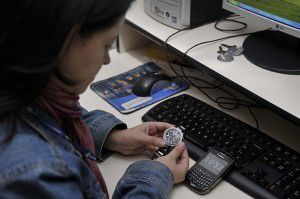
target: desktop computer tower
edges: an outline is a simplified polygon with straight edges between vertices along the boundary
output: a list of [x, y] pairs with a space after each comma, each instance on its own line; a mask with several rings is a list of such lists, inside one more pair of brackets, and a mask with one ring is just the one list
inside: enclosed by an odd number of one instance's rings
[[197, 0], [144, 0], [144, 9], [146, 13], [158, 21], [164, 24], [177, 29], [192, 28], [221, 18], [222, 17], [229, 15], [229, 12], [222, 9], [222, 0], [211, 0], [207, 1]]

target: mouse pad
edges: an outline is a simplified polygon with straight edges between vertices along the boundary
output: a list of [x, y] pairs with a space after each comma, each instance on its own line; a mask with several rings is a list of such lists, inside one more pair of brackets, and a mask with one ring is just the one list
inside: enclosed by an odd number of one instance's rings
[[164, 74], [163, 70], [159, 68], [156, 64], [152, 62], [148, 62], [133, 69], [128, 71], [106, 79], [91, 84], [91, 89], [99, 96], [105, 100], [120, 112], [124, 114], [127, 114], [147, 106], [170, 96], [184, 90], [190, 87], [178, 78], [174, 78], [169, 84], [153, 93], [151, 96], [145, 97], [140, 97], [133, 94], [131, 90], [136, 80], [142, 76], [151, 73], [159, 73]]

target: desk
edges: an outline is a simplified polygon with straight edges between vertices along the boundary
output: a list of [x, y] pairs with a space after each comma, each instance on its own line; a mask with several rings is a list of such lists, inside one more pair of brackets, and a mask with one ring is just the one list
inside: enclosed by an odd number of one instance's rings
[[[217, 56], [218, 46], [222, 43], [233, 45], [241, 45], [246, 37], [238, 37], [199, 46], [188, 53], [188, 57], [203, 70], [219, 78], [243, 92], [248, 96], [252, 97], [270, 107], [275, 111], [287, 118], [299, 124], [300, 124], [300, 75], [286, 75], [268, 71], [250, 63], [244, 56], [236, 57], [234, 61], [229, 63], [224, 63], [217, 60]], [[162, 46], [164, 41], [172, 34], [177, 31], [154, 20], [143, 12], [143, 1], [141, 0], [136, 2], [126, 16], [127, 23], [129, 27], [121, 37], [121, 46], [125, 46], [124, 50], [131, 49], [142, 43], [136, 39], [140, 36], [146, 37]], [[169, 47], [178, 54], [182, 54], [192, 46], [198, 43], [224, 37], [239, 33], [227, 33], [221, 32], [215, 29], [213, 24], [209, 24], [191, 30], [182, 32], [168, 40]], [[256, 27], [253, 22], [242, 19], [249, 25], [245, 32], [238, 32], [240, 33], [253, 32], [267, 29], [267, 26]], [[225, 27], [231, 29], [232, 23]]]
[[[261, 130], [272, 137], [300, 152], [300, 127], [294, 123], [300, 123], [300, 89], [298, 88], [300, 84], [300, 76], [295, 76], [287, 75], [271, 72], [255, 66], [249, 62], [242, 56], [236, 58], [232, 63], [222, 63], [216, 60], [218, 47], [221, 42], [217, 42], [200, 46], [191, 51], [188, 55], [190, 59], [199, 65], [199, 69], [209, 73], [224, 81], [238, 89], [248, 96], [257, 100], [267, 105], [268, 109], [254, 111], [258, 118]], [[126, 16], [127, 24], [123, 29], [119, 38], [119, 48], [120, 54], [115, 51], [111, 53], [112, 62], [108, 66], [104, 66], [95, 79], [95, 81], [103, 79], [128, 70], [149, 61], [141, 53], [141, 47], [150, 43], [155, 43], [159, 45], [163, 45], [163, 41], [176, 30], [163, 25], [154, 20], [143, 12], [143, 0], [136, 1]], [[171, 38], [168, 42], [172, 50], [176, 53], [182, 54], [191, 46], [199, 42], [215, 39], [230, 35], [229, 33], [223, 33], [218, 31], [213, 28], [213, 24], [209, 24], [189, 31], [185, 31]], [[121, 114], [89, 89], [81, 96], [80, 103], [89, 110], [100, 109], [110, 112], [127, 124], [129, 128], [141, 123], [141, 116], [154, 105], [145, 108], [128, 115]], [[114, 154], [104, 162], [99, 165], [106, 181], [110, 193], [111, 195], [118, 181], [128, 166], [134, 161], [147, 158], [143, 156], [125, 157], [118, 154]], [[200, 196], [194, 193], [182, 185], [176, 185], [171, 195], [171, 199], [192, 198], [252, 198], [246, 194], [225, 181], [223, 181], [209, 194], [204, 196]], [[253, 126], [254, 124], [253, 119], [245, 107], [237, 110], [229, 111], [224, 111], [229, 114]], [[185, 92], [219, 109], [219, 107], [202, 94], [196, 88], [190, 88]], [[241, 45], [245, 37], [237, 37], [222, 42], [229, 44]], [[253, 32], [259, 29], [254, 27], [252, 23], [248, 23], [249, 27], [246, 32]], [[190, 159], [190, 167], [195, 162]], [[269, 110], [270, 109], [275, 110], [279, 115]], [[260, 29], [266, 29], [266, 27], [260, 27]]]
[[[299, 142], [300, 134], [296, 134], [295, 132], [300, 132], [300, 128], [276, 115], [275, 115], [268, 111], [261, 111], [260, 114], [267, 118], [268, 118], [262, 125], [268, 133], [274, 136], [275, 135], [286, 139], [286, 144], [291, 145], [299, 152], [300, 150]], [[103, 67], [94, 79], [97, 81], [119, 73], [124, 72], [139, 65], [146, 62], [145, 58], [140, 55], [138, 50], [136, 51], [132, 51], [120, 54], [115, 51], [111, 53], [112, 62], [108, 65]], [[120, 113], [89, 89], [87, 90], [81, 97], [80, 101], [82, 106], [83, 106], [89, 110], [100, 109], [108, 111], [126, 123], [127, 123], [128, 127], [133, 127], [141, 122], [141, 116], [148, 110], [156, 104], [127, 115], [125, 115]], [[106, 181], [110, 195], [112, 194], [117, 183], [120, 178], [131, 163], [137, 160], [148, 158], [149, 157], [141, 156], [126, 157], [118, 154], [114, 154], [104, 162], [99, 164], [100, 167]], [[191, 191], [183, 185], [176, 185], [171, 195], [171, 199], [179, 199], [186, 198], [190, 199], [197, 198], [219, 198], [242, 199], [252, 198], [246, 194], [225, 181], [222, 181], [210, 194], [203, 196], [199, 196]], [[251, 123], [252, 117], [248, 114], [247, 110], [240, 109], [228, 112], [228, 113], [236, 117], [241, 118], [245, 121]], [[213, 104], [195, 88], [190, 88], [185, 92], [215, 106], [217, 104]], [[190, 158], [190, 167], [195, 162]], [[270, 120], [274, 122], [269, 123]]]

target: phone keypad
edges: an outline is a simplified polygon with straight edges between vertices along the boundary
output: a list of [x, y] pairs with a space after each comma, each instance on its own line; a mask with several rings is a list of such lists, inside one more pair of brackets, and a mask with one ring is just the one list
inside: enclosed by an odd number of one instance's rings
[[194, 167], [194, 168], [189, 170], [186, 177], [188, 181], [193, 182], [193, 183], [201, 188], [204, 188], [208, 186], [212, 181], [211, 176], [204, 170], [199, 167]]

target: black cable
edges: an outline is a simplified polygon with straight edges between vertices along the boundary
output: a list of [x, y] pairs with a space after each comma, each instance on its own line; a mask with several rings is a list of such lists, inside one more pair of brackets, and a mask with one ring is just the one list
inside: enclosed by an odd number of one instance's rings
[[218, 88], [224, 85], [224, 83], [218, 84], [220, 85], [215, 85], [203, 79], [198, 78], [193, 76], [187, 76], [185, 75], [181, 76], [177, 75], [179, 76], [174, 76], [173, 78], [181, 77], [188, 78], [193, 78], [199, 81], [201, 81], [209, 85], [211, 85], [206, 87], [202, 86], [201, 88], [206, 89], [213, 89]]
[[[233, 95], [227, 91], [224, 90], [220, 88], [219, 89], [233, 97], [234, 98], [222, 97], [218, 97], [215, 99], [214, 99], [207, 94], [202, 88], [192, 83], [191, 85], [196, 87], [197, 88], [206, 96], [211, 100], [218, 104], [218, 106], [219, 106], [225, 109], [230, 110], [238, 108], [240, 106], [246, 106], [248, 109], [250, 114], [251, 114], [255, 121], [257, 130], [259, 130], [259, 126], [257, 118], [251, 108], [258, 107], [260, 108], [263, 107], [256, 103], [257, 104], [250, 103], [250, 102], [238, 99]], [[256, 31], [258, 32], [247, 33], [230, 36], [217, 39], [203, 42], [197, 44], [189, 48], [189, 49], [185, 51], [184, 55], [187, 57], [187, 53], [194, 48], [200, 45], [213, 42], [236, 37], [243, 36], [259, 32], [262, 32], [260, 31]], [[222, 99], [231, 100], [234, 102], [230, 102], [220, 101]], [[232, 107], [224, 106], [225, 104], [228, 105], [233, 105]], [[181, 68], [181, 70], [185, 77], [185, 74], [183, 70], [183, 68]], [[240, 102], [243, 102], [247, 104], [243, 104]], [[192, 82], [188, 80], [189, 84], [190, 83]], [[214, 78], [218, 79], [217, 77]]]
[[251, 108], [253, 108], [253, 106], [249, 106], [247, 107], [250, 113], [253, 117], [255, 121], [256, 125], [256, 129], [259, 130], [259, 124], [258, 120], [256, 116]]
[[[254, 119], [256, 126], [257, 130], [259, 130], [259, 123], [257, 118], [252, 109], [253, 108], [262, 108], [265, 106], [262, 106], [257, 103], [252, 103], [248, 101], [236, 98], [234, 95], [222, 88], [220, 87], [225, 84], [223, 83], [222, 83], [219, 85], [214, 85], [213, 84], [202, 79], [196, 77], [190, 76], [184, 76], [190, 78], [194, 78], [204, 82], [210, 85], [212, 85], [214, 86], [208, 87], [202, 87], [197, 85], [193, 83], [192, 86], [193, 86], [199, 89], [204, 95], [217, 104], [222, 108], [228, 110], [232, 110], [238, 108], [239, 106], [243, 106], [247, 107], [248, 110], [251, 115]], [[217, 88], [223, 91], [223, 92], [232, 96], [232, 98], [222, 96], [215, 99], [210, 96], [204, 89], [217, 89]], [[222, 99], [229, 100], [227, 101], [219, 101]], [[233, 105], [231, 106], [224, 106], [226, 105]]]
[[[259, 124], [256, 116], [251, 108], [258, 107], [263, 107], [256, 103], [252, 103], [248, 101], [239, 99], [237, 98], [231, 93], [222, 88], [222, 87], [225, 83], [221, 81], [222, 83], [219, 85], [215, 85], [202, 79], [195, 77], [186, 75], [182, 66], [180, 66], [181, 68], [182, 76], [178, 74], [176, 70], [174, 68], [171, 61], [170, 60], [168, 53], [167, 54], [167, 61], [169, 66], [175, 75], [181, 79], [183, 81], [189, 85], [193, 86], [197, 88], [207, 97], [214, 102], [218, 104], [218, 106], [227, 110], [232, 110], [238, 108], [239, 106], [243, 106], [247, 107], [250, 113], [254, 119], [255, 121], [257, 130], [259, 130]], [[222, 40], [236, 37], [243, 36], [259, 32], [261, 31], [256, 31], [258, 32], [247, 33], [235, 35], [230, 36], [217, 39], [203, 42], [197, 44], [191, 47], [187, 50], [185, 51], [184, 56], [187, 57], [187, 53], [194, 48], [198, 46], [203, 44], [210, 43]], [[204, 89], [215, 89], [217, 88], [221, 90], [228, 95], [232, 97], [231, 98], [222, 96], [215, 99], [210, 96]], [[193, 78], [199, 81], [205, 82], [207, 84], [211, 86], [209, 87], [202, 87], [195, 84], [188, 78]], [[168, 49], [167, 43], [169, 39], [180, 32], [185, 31], [183, 30], [188, 30], [188, 28], [184, 28], [184, 29], [179, 30], [169, 36], [168, 37], [165, 41], [164, 46]], [[231, 106], [226, 106], [224, 105], [233, 105]], [[218, 79], [217, 77], [214, 78]]]
[[[257, 32], [246, 33], [234, 35], [229, 36], [216, 39], [202, 42], [196, 44], [189, 48], [185, 51], [184, 55], [187, 56], [187, 53], [194, 48], [201, 45], [214, 42], [223, 40], [236, 37], [244, 36], [260, 32], [263, 32], [261, 31], [255, 31]], [[263, 31], [265, 31], [264, 29]]]
[[175, 78], [178, 77], [192, 78], [205, 83], [209, 85], [210, 86], [204, 87], [206, 86], [200, 86], [195, 84], [191, 81], [189, 82], [193, 83], [191, 85], [198, 88], [199, 89], [219, 89], [225, 93], [231, 96], [232, 96], [232, 98], [221, 96], [222, 97], [218, 97], [214, 100], [213, 101], [217, 103], [232, 104], [234, 103], [232, 102], [220, 102], [221, 99], [224, 99], [229, 101], [234, 99], [234, 101], [238, 102], [239, 105], [246, 106], [261, 107], [257, 104], [255, 104], [248, 101], [236, 98], [235, 96], [220, 86], [226, 85], [225, 84], [223, 81], [221, 84], [217, 85], [215, 85], [205, 80], [192, 76], [188, 76], [184, 75], [186, 76], [175, 76]]
[[[180, 76], [173, 67], [172, 62], [171, 64], [170, 58], [168, 54], [168, 51], [166, 54], [167, 61], [169, 66], [175, 75], [179, 77], [180, 79], [186, 83], [189, 83], [185, 81], [186, 80], [181, 77]], [[165, 48], [168, 49], [167, 43], [170, 38], [179, 33], [186, 30], [189, 30], [189, 28], [183, 28], [168, 36], [164, 43]]]
[[[238, 21], [235, 19], [223, 18], [223, 19], [216, 21], [214, 25], [215, 29], [216, 29], [223, 32], [231, 32], [240, 31], [245, 29], [249, 26], [244, 22]], [[232, 29], [223, 29], [219, 27], [218, 28], [219, 23], [224, 22], [222, 21], [227, 21], [237, 23], [237, 24], [241, 24], [242, 26], [240, 28]]]
[[170, 38], [179, 33], [186, 30], [189, 30], [191, 28], [184, 28], [182, 29], [181, 29], [172, 34], [168, 36], [164, 43], [165, 47], [167, 47], [167, 43]]

